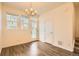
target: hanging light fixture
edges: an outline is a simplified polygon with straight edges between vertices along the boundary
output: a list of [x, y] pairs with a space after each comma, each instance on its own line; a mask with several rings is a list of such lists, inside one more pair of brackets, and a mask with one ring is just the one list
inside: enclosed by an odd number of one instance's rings
[[33, 9], [32, 6], [32, 2], [30, 3], [31, 7], [30, 9], [25, 9], [26, 14], [30, 16], [34, 16], [37, 15], [37, 10]]

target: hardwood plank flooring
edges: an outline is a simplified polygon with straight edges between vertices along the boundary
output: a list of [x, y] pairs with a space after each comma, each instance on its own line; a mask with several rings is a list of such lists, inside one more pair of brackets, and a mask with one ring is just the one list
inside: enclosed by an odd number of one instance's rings
[[56, 47], [50, 44], [38, 41], [35, 42], [29, 43], [28, 43], [15, 46], [4, 48], [2, 49], [1, 56], [78, 56], [78, 54], [73, 53], [69, 51]]

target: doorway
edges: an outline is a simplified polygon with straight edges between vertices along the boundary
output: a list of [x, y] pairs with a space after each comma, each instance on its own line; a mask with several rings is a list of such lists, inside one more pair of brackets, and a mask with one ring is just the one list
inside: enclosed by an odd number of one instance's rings
[[32, 41], [33, 41], [37, 40], [38, 36], [38, 31], [39, 33], [38, 28], [38, 18], [36, 17], [32, 17], [31, 20], [32, 30], [32, 34], [31, 32], [32, 36]]

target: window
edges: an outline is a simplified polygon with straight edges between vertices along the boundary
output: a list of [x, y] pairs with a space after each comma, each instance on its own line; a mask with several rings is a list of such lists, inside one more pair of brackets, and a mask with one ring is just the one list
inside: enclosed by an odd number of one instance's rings
[[7, 29], [16, 29], [17, 25], [17, 16], [13, 15], [7, 14]]
[[27, 16], [21, 16], [21, 28], [24, 29], [28, 29], [29, 25], [29, 20]]

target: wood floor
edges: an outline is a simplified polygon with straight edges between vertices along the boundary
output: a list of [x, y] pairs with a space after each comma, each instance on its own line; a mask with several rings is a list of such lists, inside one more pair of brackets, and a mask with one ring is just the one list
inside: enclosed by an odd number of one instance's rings
[[71, 56], [78, 55], [71, 52], [65, 50], [54, 46], [47, 43], [45, 43], [37, 41], [38, 42], [34, 42], [26, 44], [19, 45], [5, 48], [2, 49], [1, 56]]

